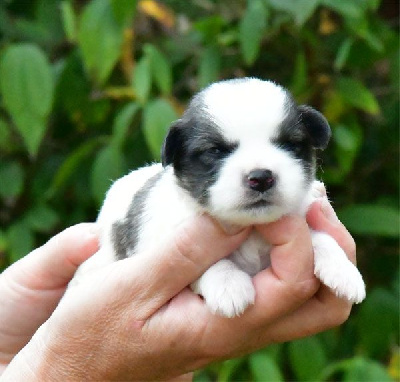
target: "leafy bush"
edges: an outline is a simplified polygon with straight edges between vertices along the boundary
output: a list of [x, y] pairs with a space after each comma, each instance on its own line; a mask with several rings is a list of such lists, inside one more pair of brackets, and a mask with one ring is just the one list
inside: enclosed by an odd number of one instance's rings
[[5, 0], [0, 3], [0, 205], [0, 269], [12, 263], [61, 229], [76, 222], [93, 220], [111, 180], [146, 162], [159, 159], [160, 146], [169, 123], [178, 117], [192, 94], [212, 81], [246, 75], [272, 79], [288, 87], [299, 102], [312, 104], [326, 115], [332, 126], [333, 140], [323, 156], [323, 165], [319, 175], [326, 183], [339, 216], [357, 239], [359, 265], [368, 285], [368, 298], [342, 327], [309, 338], [269, 347], [250, 356], [213, 365], [197, 374], [196, 380], [307, 380], [388, 381], [400, 378], [398, 341], [399, 289], [398, 248], [399, 223], [398, 204], [398, 104], [399, 60], [397, 7], [395, 2], [375, 0], [296, 0], [200, 1], [106, 0], [77, 1], [67, 0]]

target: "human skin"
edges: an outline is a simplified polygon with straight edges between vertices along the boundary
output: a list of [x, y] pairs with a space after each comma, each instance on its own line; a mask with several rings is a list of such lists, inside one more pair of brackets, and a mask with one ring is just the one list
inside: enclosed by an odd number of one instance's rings
[[352, 306], [346, 301], [338, 298], [313, 276], [313, 255], [309, 227], [330, 234], [346, 252], [351, 261], [355, 262], [355, 243], [338, 219], [325, 197], [311, 205], [306, 220], [297, 216], [287, 216], [272, 224], [254, 226], [273, 247], [271, 254], [271, 266], [253, 277], [256, 294], [255, 304], [247, 309], [243, 315], [232, 319], [211, 314], [203, 300], [186, 287], [196, 279], [212, 264], [232, 252], [248, 235], [249, 229], [228, 233], [206, 215], [184, 224], [169, 244], [155, 253], [148, 253], [119, 261], [94, 271], [85, 282], [69, 288], [63, 299], [59, 302], [78, 265], [98, 249], [94, 225], [84, 224], [69, 228], [4, 272], [0, 277], [0, 362], [4, 368], [3, 378], [7, 381], [23, 380], [36, 381], [61, 380], [165, 380], [182, 376], [181, 380], [191, 380], [191, 374], [186, 374], [211, 362], [245, 354], [273, 343], [287, 341], [316, 333], [338, 325], [347, 319]]

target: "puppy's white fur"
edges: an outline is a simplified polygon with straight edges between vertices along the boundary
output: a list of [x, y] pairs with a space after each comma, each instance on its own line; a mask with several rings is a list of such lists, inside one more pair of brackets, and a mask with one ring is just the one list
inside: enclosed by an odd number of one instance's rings
[[[78, 279], [91, 269], [116, 260], [117, 256], [113, 237], [114, 223], [126, 220], [133, 200], [149, 179], [158, 176], [156, 184], [147, 191], [138, 221], [138, 230], [134, 251], [128, 252], [126, 256], [158, 250], [171, 237], [182, 222], [205, 211], [224, 223], [246, 225], [275, 221], [285, 214], [298, 214], [305, 216], [309, 206], [316, 199], [324, 196], [324, 187], [320, 182], [308, 180], [303, 161], [275, 143], [288, 112], [288, 93], [282, 88], [269, 81], [248, 79], [244, 81], [230, 81], [213, 84], [201, 93], [202, 117], [215, 126], [226, 142], [235, 144], [235, 149], [220, 160], [220, 166], [207, 189], [207, 202], [199, 202], [179, 181], [174, 165], [167, 165], [164, 169], [160, 163], [136, 170], [116, 181], [108, 192], [98, 218], [98, 224], [101, 230], [101, 250], [79, 268], [76, 278]], [[241, 314], [249, 305], [254, 303], [255, 293], [251, 277], [261, 270], [269, 266], [269, 245], [254, 231], [245, 243], [229, 257], [218, 262], [207, 270], [192, 286], [193, 291], [203, 296], [208, 306], [213, 312], [229, 317]], [[365, 288], [361, 275], [335, 241], [325, 233], [312, 232], [316, 276], [339, 296], [357, 303], [365, 298]], [[276, 181], [272, 190], [268, 192], [268, 207], [245, 208], [249, 190], [244, 185], [244, 179], [253, 169], [268, 169], [274, 174]]]

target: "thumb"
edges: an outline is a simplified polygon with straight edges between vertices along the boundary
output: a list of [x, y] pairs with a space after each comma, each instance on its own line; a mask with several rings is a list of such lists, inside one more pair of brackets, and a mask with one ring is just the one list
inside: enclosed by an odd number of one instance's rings
[[351, 261], [354, 263], [356, 262], [356, 245], [354, 240], [342, 223], [338, 219], [334, 210], [326, 197], [319, 199], [312, 204], [307, 214], [307, 222], [311, 228], [317, 231], [324, 232], [333, 237], [339, 245], [346, 253]]
[[68, 228], [52, 238], [44, 245], [36, 249], [26, 256], [8, 268], [4, 273], [7, 273], [7, 277], [12, 279], [19, 284], [29, 289], [36, 290], [45, 290], [56, 289], [65, 287], [72, 278], [78, 266], [98, 250], [98, 241], [95, 223], [82, 223]]
[[250, 230], [246, 229], [230, 234], [207, 215], [202, 215], [197, 217], [192, 221], [183, 224], [169, 241], [157, 252], [139, 254], [119, 262], [121, 264], [118, 268], [117, 275], [119, 284], [126, 283], [124, 290], [130, 291], [126, 298], [133, 299], [138, 303], [135, 307], [135, 315], [141, 319], [145, 320], [179, 292], [197, 279], [214, 263], [233, 252], [246, 238]]

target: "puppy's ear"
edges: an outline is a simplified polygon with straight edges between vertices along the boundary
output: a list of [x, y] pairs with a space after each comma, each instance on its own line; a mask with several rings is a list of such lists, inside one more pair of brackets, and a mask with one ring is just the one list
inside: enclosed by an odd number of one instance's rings
[[165, 167], [170, 164], [175, 164], [175, 160], [181, 151], [183, 142], [182, 137], [182, 125], [180, 119], [171, 125], [163, 144], [161, 154], [162, 163], [163, 167]]
[[328, 122], [324, 116], [319, 112], [311, 107], [306, 105], [299, 106], [300, 118], [311, 140], [313, 146], [318, 149], [324, 149], [326, 148], [331, 136], [331, 130]]

